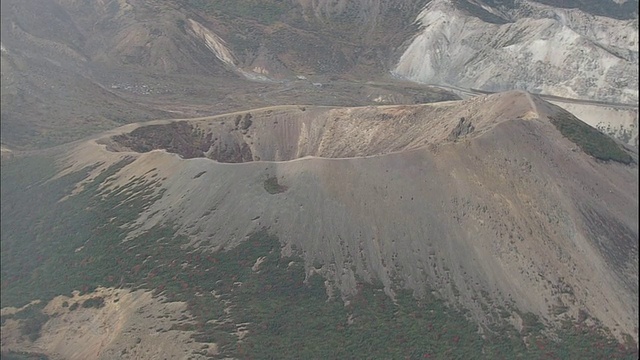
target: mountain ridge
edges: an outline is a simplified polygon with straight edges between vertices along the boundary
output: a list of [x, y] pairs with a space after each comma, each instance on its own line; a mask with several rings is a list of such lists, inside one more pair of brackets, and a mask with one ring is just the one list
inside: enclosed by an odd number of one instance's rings
[[[300, 253], [305, 260], [306, 271], [320, 271], [345, 294], [353, 293], [356, 275], [368, 281], [381, 281], [389, 292], [392, 283], [399, 283], [421, 294], [422, 284], [436, 284], [445, 298], [465, 304], [480, 319], [484, 318], [478, 304], [471, 300], [474, 292], [484, 288], [495, 302], [511, 299], [519, 306], [550, 320], [554, 302], [562, 303], [574, 317], [581, 308], [610, 327], [632, 335], [636, 310], [637, 290], [633, 259], [621, 260], [621, 254], [634, 254], [633, 234], [637, 234], [637, 205], [632, 184], [637, 180], [637, 154], [630, 165], [599, 161], [579, 150], [577, 145], [565, 138], [547, 119], [564, 111], [520, 91], [446, 104], [411, 106], [415, 108], [430, 108], [431, 114], [414, 121], [449, 119], [433, 129], [430, 143], [400, 141], [401, 151], [361, 158], [328, 159], [303, 157], [309, 153], [292, 151], [295, 161], [251, 161], [266, 152], [252, 146], [250, 156], [237, 165], [203, 158], [185, 159], [160, 147], [145, 153], [108, 151], [111, 140], [83, 142], [63, 160], [63, 175], [100, 163], [88, 180], [121, 158], [133, 156], [136, 160], [105, 185], [103, 191], [124, 186], [130, 178], [162, 178], [163, 196], [130, 225], [132, 239], [168, 219], [179, 222], [178, 231], [192, 238], [192, 247], [232, 248], [253, 231], [267, 226], [282, 239], [284, 254]], [[252, 124], [242, 136], [256, 142], [269, 140], [259, 123], [287, 122], [284, 113], [252, 112]], [[200, 121], [194, 132], [216, 129], [223, 122], [234, 123], [235, 115]], [[598, 237], [611, 238], [617, 230], [632, 235], [611, 247], [600, 248]], [[468, 117], [475, 128], [465, 136], [457, 126], [467, 127], [459, 115], [474, 113], [474, 106], [483, 106], [485, 113]], [[358, 154], [338, 143], [323, 155]], [[402, 124], [402, 107], [392, 106], [370, 112], [397, 111], [395, 124]], [[377, 119], [364, 108], [343, 111], [342, 117], [359, 110], [358, 118]], [[574, 288], [570, 297], [551, 289], [561, 283]], [[613, 232], [601, 232], [595, 224], [614, 220]], [[288, 108], [309, 120], [315, 109]], [[271, 177], [281, 189], [274, 194], [264, 192]], [[605, 295], [611, 291], [626, 296], [615, 300]], [[292, 127], [288, 136], [308, 137]], [[390, 150], [367, 140], [362, 140], [374, 149]], [[477, 269], [472, 281], [468, 275], [470, 263]], [[110, 138], [126, 130], [111, 132]], [[401, 179], [425, 179], [417, 182]], [[385, 204], [372, 208], [370, 204]]]

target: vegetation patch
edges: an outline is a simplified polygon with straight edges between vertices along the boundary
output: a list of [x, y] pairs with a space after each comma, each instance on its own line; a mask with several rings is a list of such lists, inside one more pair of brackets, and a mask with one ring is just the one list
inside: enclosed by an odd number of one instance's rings
[[22, 325], [21, 329], [22, 335], [26, 336], [32, 341], [36, 341], [41, 335], [41, 330], [43, 325], [49, 320], [49, 316], [45, 314], [40, 311], [37, 311], [31, 316], [25, 319]]
[[103, 297], [93, 297], [91, 298], [86, 300], [82, 303], [82, 307], [85, 308], [97, 308], [97, 309], [101, 308], [105, 306], [105, 302]]
[[270, 194], [276, 194], [285, 192], [288, 188], [285, 186], [279, 184], [278, 181], [277, 177], [273, 176], [274, 177], [270, 177], [266, 180], [265, 180], [263, 184], [266, 191]]
[[625, 164], [630, 164], [633, 160], [631, 156], [617, 143], [613, 139], [594, 128], [581, 121], [567, 111], [562, 111], [557, 115], [550, 118], [551, 123], [561, 132], [563, 136], [577, 145], [583, 151], [594, 158], [605, 161], [613, 160]]
[[281, 19], [281, 17], [290, 9], [291, 4], [282, 0], [187, 0], [186, 2], [189, 6], [202, 11], [213, 12], [242, 19], [252, 19], [265, 24], [270, 24]]
[[234, 123], [235, 127], [235, 131], [236, 130], [240, 129], [246, 133], [246, 132], [252, 124], [252, 115], [251, 113], [247, 113], [243, 116], [238, 114], [235, 118]]
[[1, 359], [6, 360], [47, 360], [50, 358], [44, 354], [29, 352], [2, 351], [0, 354]]
[[49, 320], [49, 316], [43, 313], [42, 310], [46, 304], [40, 301], [40, 303], [29, 306], [25, 309], [9, 315], [2, 315], [1, 322], [4, 326], [5, 320], [12, 319], [21, 321], [21, 326], [20, 330], [22, 335], [33, 341], [37, 340], [40, 336], [42, 326]]

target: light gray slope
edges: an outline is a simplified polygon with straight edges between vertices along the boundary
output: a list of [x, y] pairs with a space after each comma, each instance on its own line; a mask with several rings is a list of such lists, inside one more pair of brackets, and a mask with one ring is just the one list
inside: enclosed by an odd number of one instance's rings
[[564, 9], [547, 6], [528, 1], [516, 1], [509, 7], [491, 7], [481, 1], [476, 6], [466, 1], [434, 0], [416, 17], [422, 28], [399, 60], [393, 72], [401, 76], [418, 82], [451, 84], [462, 87], [496, 91], [522, 89], [534, 92], [568, 97], [627, 103], [638, 102], [638, 19], [622, 20], [588, 14], [577, 9]]

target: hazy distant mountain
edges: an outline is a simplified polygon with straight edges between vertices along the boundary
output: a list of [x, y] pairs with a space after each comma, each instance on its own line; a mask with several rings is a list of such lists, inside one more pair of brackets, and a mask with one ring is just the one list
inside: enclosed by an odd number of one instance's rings
[[[388, 83], [389, 71], [413, 81], [498, 91], [515, 89], [610, 102], [637, 103], [638, 32], [636, 15], [631, 11], [638, 1], [597, 7], [598, 2], [574, 2], [555, 7], [532, 1], [496, 1], [492, 2], [395, 0], [391, 1], [171, 1], [134, 0], [117, 2], [99, 2], [42, 0], [10, 1], [2, 2], [2, 142], [11, 148], [43, 147], [75, 140], [92, 133], [142, 119], [197, 116], [259, 106], [287, 103], [334, 105], [360, 105], [380, 103], [372, 100], [388, 98], [387, 103], [426, 101], [397, 87], [390, 98], [388, 89], [367, 90], [366, 99], [351, 94], [362, 91], [361, 81], [381, 80]], [[632, 143], [637, 136], [637, 110], [605, 109], [605, 121], [599, 120], [589, 108], [571, 108], [587, 122]], [[311, 87], [311, 83], [326, 84], [337, 80], [356, 81], [346, 93]], [[299, 76], [308, 79], [309, 89], [290, 91], [300, 84]]]
[[510, 7], [501, 6], [489, 7], [481, 2], [473, 3], [462, 1], [437, 0], [430, 3], [418, 17], [422, 30], [402, 56], [394, 71], [398, 74], [417, 81], [436, 83], [446, 83], [463, 87], [497, 91], [518, 89], [567, 97], [638, 104], [638, 18], [625, 20], [593, 15], [574, 8], [567, 9], [541, 5], [531, 2], [518, 2]]

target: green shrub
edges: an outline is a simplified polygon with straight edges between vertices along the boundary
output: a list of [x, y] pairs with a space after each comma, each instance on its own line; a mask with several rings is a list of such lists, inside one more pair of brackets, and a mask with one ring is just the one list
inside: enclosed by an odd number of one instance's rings
[[0, 358], [3, 360], [47, 360], [50, 358], [43, 354], [27, 352], [4, 351], [4, 349], [0, 354]]
[[633, 160], [631, 156], [617, 143], [613, 139], [578, 119], [568, 112], [562, 111], [557, 115], [550, 118], [551, 123], [561, 132], [563, 136], [577, 145], [583, 151], [593, 157], [600, 160], [607, 161], [613, 160], [625, 164], [630, 164]]
[[244, 19], [252, 19], [265, 24], [270, 24], [281, 19], [281, 18], [287, 11], [291, 5], [282, 0], [187, 0], [187, 4], [196, 9], [207, 12], [216, 12], [221, 14]]
[[268, 179], [264, 181], [264, 187], [267, 192], [271, 194], [276, 194], [284, 192], [287, 190], [287, 187], [283, 186], [278, 183], [277, 177], [269, 177]]
[[82, 305], [83, 308], [101, 308], [105, 306], [105, 302], [103, 297], [94, 297], [84, 301]]
[[21, 331], [22, 335], [26, 336], [32, 341], [36, 341], [40, 336], [41, 329], [44, 324], [49, 320], [49, 316], [39, 311], [38, 312], [24, 320], [22, 324]]

